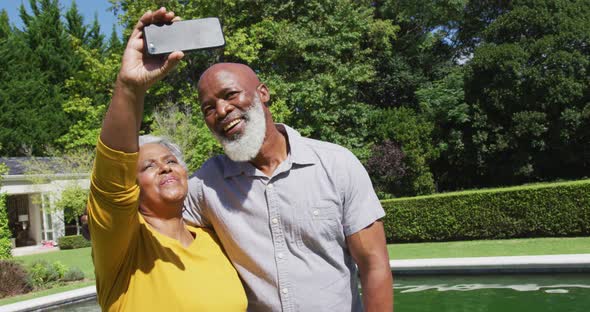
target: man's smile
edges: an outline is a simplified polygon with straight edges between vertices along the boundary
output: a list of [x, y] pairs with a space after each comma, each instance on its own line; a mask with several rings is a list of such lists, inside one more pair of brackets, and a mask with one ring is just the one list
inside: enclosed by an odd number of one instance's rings
[[235, 136], [239, 134], [245, 128], [247, 116], [242, 115], [238, 117], [234, 117], [226, 118], [227, 121], [222, 121], [220, 125], [220, 129], [219, 133], [226, 138], [230, 138]]
[[242, 121], [242, 118], [237, 118], [230, 122], [222, 128], [226, 132], [235, 126]]

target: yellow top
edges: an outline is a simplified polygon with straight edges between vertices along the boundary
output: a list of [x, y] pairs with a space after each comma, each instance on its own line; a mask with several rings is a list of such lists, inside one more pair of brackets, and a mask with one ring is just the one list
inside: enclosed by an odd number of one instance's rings
[[90, 194], [88, 204], [89, 226], [91, 234], [93, 260], [96, 274], [98, 301], [103, 311], [246, 311], [247, 301], [243, 287], [237, 273], [222, 249], [215, 234], [206, 229], [187, 227], [197, 237], [186, 249], [176, 240], [163, 235], [154, 230], [138, 212], [139, 188], [136, 182], [136, 173], [137, 153], [128, 154], [110, 149], [99, 140], [96, 158], [92, 175]]

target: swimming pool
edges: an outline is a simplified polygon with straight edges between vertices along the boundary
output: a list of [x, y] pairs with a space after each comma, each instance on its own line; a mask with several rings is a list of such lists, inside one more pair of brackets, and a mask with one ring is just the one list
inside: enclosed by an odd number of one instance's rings
[[[395, 310], [399, 312], [419, 312], [426, 311], [449, 312], [477, 312], [481, 311], [518, 312], [532, 311], [537, 312], [583, 312], [590, 311], [590, 274], [569, 274], [521, 274], [499, 275], [449, 275], [427, 276], [403, 276], [395, 277], [394, 284], [394, 300]], [[100, 311], [95, 300], [93, 300], [55, 309], [50, 311], [66, 311], [89, 312]]]
[[396, 277], [394, 281], [394, 303], [396, 311], [411, 312], [425, 311], [454, 312], [473, 312], [482, 311], [521, 312], [525, 311], [544, 312], [583, 312], [590, 311], [590, 274], [511, 274], [509, 275], [472, 275], [424, 276], [404, 276]]

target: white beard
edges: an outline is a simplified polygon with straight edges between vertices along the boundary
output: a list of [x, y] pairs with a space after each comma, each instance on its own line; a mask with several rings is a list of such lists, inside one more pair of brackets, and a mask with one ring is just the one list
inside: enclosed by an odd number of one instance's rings
[[266, 130], [266, 122], [262, 103], [258, 95], [256, 95], [250, 108], [245, 112], [244, 119], [246, 123], [243, 134], [239, 137], [232, 140], [218, 135], [214, 133], [215, 137], [222, 145], [227, 156], [232, 160], [238, 162], [250, 161], [257, 156], [264, 141]]

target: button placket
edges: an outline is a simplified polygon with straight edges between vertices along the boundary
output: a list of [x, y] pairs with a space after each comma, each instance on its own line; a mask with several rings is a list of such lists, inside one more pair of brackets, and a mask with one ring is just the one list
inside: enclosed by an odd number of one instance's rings
[[276, 194], [276, 188], [273, 183], [269, 182], [266, 186], [266, 192], [268, 203], [268, 209], [269, 213], [271, 234], [273, 239], [274, 250], [275, 256], [275, 260], [277, 271], [278, 286], [281, 290], [279, 295], [283, 311], [291, 311], [291, 303], [290, 296], [288, 296], [290, 285], [287, 274], [286, 247], [285, 238], [280, 221], [280, 209]]

